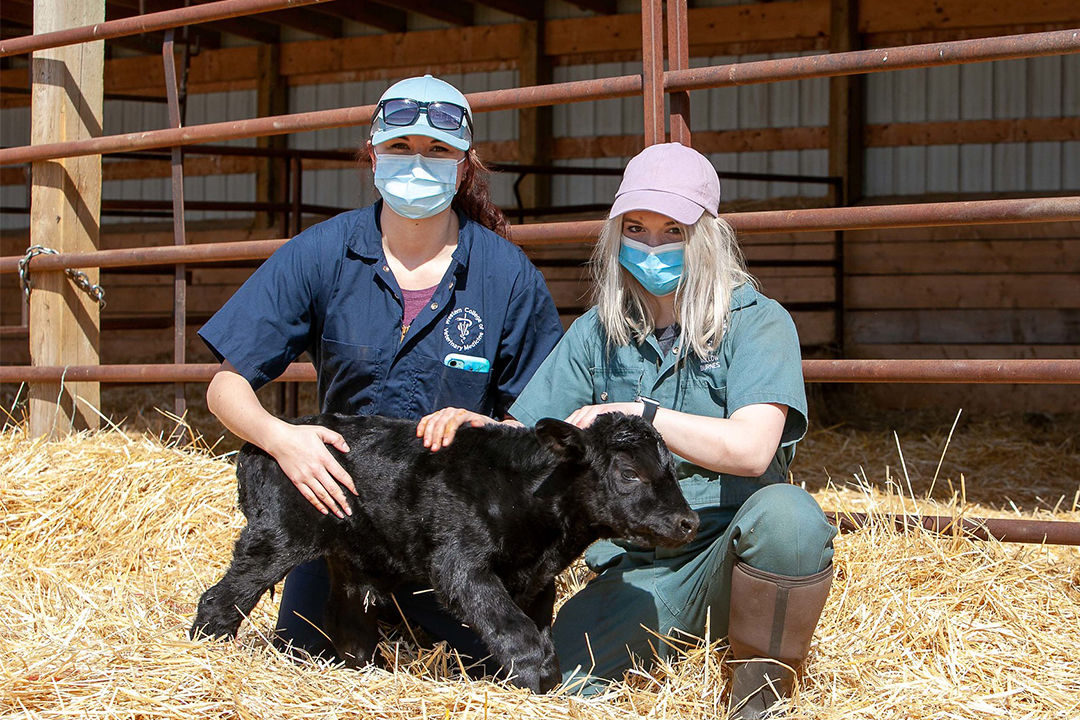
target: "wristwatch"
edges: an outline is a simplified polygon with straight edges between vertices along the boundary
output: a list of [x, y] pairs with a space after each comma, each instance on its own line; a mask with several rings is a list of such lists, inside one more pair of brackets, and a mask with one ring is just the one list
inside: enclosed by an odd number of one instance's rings
[[648, 422], [652, 424], [658, 408], [660, 407], [660, 403], [656, 400], [651, 398], [639, 395], [635, 400], [643, 403], [642, 417]]

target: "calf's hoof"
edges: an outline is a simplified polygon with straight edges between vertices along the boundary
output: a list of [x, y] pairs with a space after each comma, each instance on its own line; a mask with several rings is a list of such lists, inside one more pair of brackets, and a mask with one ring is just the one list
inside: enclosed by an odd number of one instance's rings
[[194, 640], [229, 638], [235, 637], [236, 632], [236, 628], [223, 627], [210, 620], [206, 620], [197, 618], [188, 632], [189, 639]]
[[541, 662], [539, 674], [539, 693], [545, 693], [549, 692], [561, 683], [562, 677], [560, 665], [556, 655], [554, 645], [549, 641], [543, 648], [544, 656]]

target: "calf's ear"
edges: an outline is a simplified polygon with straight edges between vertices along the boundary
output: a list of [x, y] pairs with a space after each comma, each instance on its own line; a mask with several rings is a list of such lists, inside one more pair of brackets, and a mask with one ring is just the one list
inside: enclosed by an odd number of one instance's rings
[[539, 421], [535, 428], [536, 433], [541, 442], [560, 458], [567, 459], [576, 459], [584, 456], [585, 450], [584, 434], [582, 430], [571, 424], [551, 418], [546, 418]]

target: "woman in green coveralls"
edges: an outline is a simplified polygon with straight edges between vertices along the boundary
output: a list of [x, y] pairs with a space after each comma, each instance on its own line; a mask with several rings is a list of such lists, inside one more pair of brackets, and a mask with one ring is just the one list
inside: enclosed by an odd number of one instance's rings
[[[593, 257], [596, 305], [575, 322], [509, 410], [511, 417], [530, 427], [544, 417], [558, 417], [584, 428], [600, 413], [615, 411], [642, 415], [654, 423], [675, 455], [683, 493], [702, 521], [696, 539], [680, 549], [644, 548], [620, 542], [599, 542], [587, 551], [585, 561], [599, 575], [563, 606], [554, 625], [554, 639], [566, 682], [589, 694], [622, 677], [637, 659], [665, 658], [675, 651], [654, 635], [728, 636], [735, 658], [729, 710], [732, 718], [764, 718], [777, 700], [790, 695], [831, 584], [834, 529], [807, 491], [785, 482], [795, 443], [805, 435], [807, 410], [797, 332], [787, 311], [758, 292], [744, 265], [731, 227], [717, 216], [721, 185], [705, 156], [673, 142], [651, 146], [630, 161]], [[459, 425], [490, 423], [493, 419], [449, 408], [423, 418], [417, 429], [432, 450], [447, 445]]]

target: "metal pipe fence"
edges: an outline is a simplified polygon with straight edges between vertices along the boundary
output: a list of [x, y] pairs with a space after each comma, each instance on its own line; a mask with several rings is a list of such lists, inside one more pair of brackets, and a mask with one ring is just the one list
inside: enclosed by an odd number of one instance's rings
[[[1080, 220], [1080, 197], [1034, 198], [773, 211], [745, 212], [724, 216], [739, 233], [747, 235], [780, 232], [811, 232], [868, 229], [1066, 221]], [[92, 252], [43, 255], [35, 258], [31, 266], [34, 271], [53, 271], [71, 268], [111, 268], [170, 264], [265, 259], [287, 239], [266, 240], [200, 244], [181, 247], [171, 246], [101, 250]], [[537, 245], [588, 241], [597, 237], [603, 221], [587, 220], [566, 222], [517, 225], [512, 228], [512, 241], [522, 245]], [[16, 272], [20, 256], [0, 257], [0, 274]], [[282, 205], [266, 205], [272, 209]]]
[[[476, 113], [637, 96], [642, 97], [647, 144], [665, 141], [665, 118], [670, 120], [670, 140], [691, 144], [689, 92], [703, 89], [1080, 52], [1080, 30], [1068, 30], [759, 61], [702, 68], [689, 68], [686, 0], [667, 1], [667, 72], [664, 68], [664, 13], [662, 0], [642, 0], [642, 74], [474, 93], [467, 96]], [[725, 217], [742, 234], [1080, 220], [1080, 197], [1053, 197], [739, 213]], [[174, 118], [169, 129], [0, 149], [0, 166], [101, 154], [130, 155], [169, 147], [175, 186], [182, 177], [178, 160], [184, 152], [214, 151], [189, 145], [367, 124], [374, 109], [371, 105], [183, 127]], [[820, 383], [1047, 383], [1080, 384], [1080, 360], [804, 360], [805, 380]], [[39, 35], [0, 41], [0, 57], [316, 3], [326, 0], [225, 0]], [[177, 245], [39, 256], [32, 262], [32, 272], [50, 272], [73, 268], [120, 268], [266, 259], [285, 239], [194, 245], [182, 244], [184, 199], [178, 194], [175, 208]], [[179, 383], [177, 402], [183, 402], [182, 383], [208, 381], [217, 369], [216, 364], [175, 364], [0, 367], [0, 383], [25, 382]], [[1079, 524], [899, 516], [894, 520], [901, 529], [921, 527], [1010, 541], [1080, 543]], [[578, 221], [514, 226], [513, 241], [526, 245], [581, 241], [596, 237], [600, 221]], [[266, 150], [263, 155], [287, 159], [294, 194], [286, 230], [293, 235], [300, 227], [301, 157], [292, 151]], [[178, 285], [175, 311], [177, 358], [182, 362], [185, 304]], [[312, 365], [297, 364], [287, 369], [278, 382], [310, 382], [316, 378]], [[851, 530], [868, 523], [868, 518], [845, 515], [833, 517], [843, 530]], [[16, 272], [19, 257], [0, 258], [0, 273]], [[175, 67], [166, 96], [175, 103]], [[352, 159], [339, 153], [326, 153], [326, 159]], [[543, 168], [521, 166], [521, 172], [545, 172]], [[248, 151], [221, 147], [219, 154]], [[664, 111], [665, 96], [670, 97], [670, 114]]]
[[[1065, 359], [951, 360], [882, 360], [866, 359], [844, 360], [809, 359], [802, 361], [805, 382], [813, 383], [998, 384], [1080, 384], [1080, 360]], [[129, 383], [208, 382], [220, 366], [216, 364], [190, 364], [75, 365], [62, 367], [54, 366], [0, 366], [0, 383], [42, 382], [46, 383], [75, 382]], [[278, 380], [312, 382], [317, 379], [312, 364], [296, 363]]]
[[[708, 68], [667, 71], [656, 84], [668, 92], [833, 76], [1080, 52], [1080, 29], [994, 38], [965, 40], [906, 47], [770, 60]], [[141, 150], [209, 142], [250, 138], [368, 124], [375, 105], [353, 107], [118, 135], [0, 150], [0, 166], [43, 160]], [[466, 95], [474, 112], [485, 112], [634, 96], [643, 94], [643, 77], [634, 75], [474, 93]], [[895, 62], [889, 62], [890, 53], [901, 58]]]
[[22, 54], [87, 42], [135, 35], [202, 23], [325, 2], [329, 0], [219, 0], [219, 1], [130, 17], [91, 25], [0, 41], [0, 57]]
[[1016, 519], [907, 515], [869, 515], [861, 513], [849, 513], [827, 512], [825, 516], [843, 532], [854, 532], [882, 521], [889, 523], [899, 532], [910, 532], [920, 528], [931, 532], [981, 540], [993, 540], [1004, 542], [1064, 545], [1080, 545], [1080, 523], [1055, 521]]

